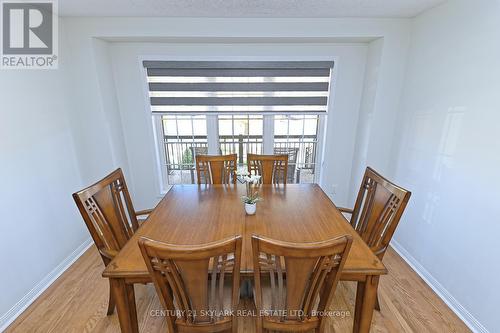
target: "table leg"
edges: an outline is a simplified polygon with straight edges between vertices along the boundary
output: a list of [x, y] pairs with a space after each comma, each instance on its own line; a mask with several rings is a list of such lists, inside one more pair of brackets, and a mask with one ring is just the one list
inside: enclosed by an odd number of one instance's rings
[[110, 279], [110, 284], [113, 291], [114, 296], [116, 304], [116, 307], [119, 319], [121, 331], [123, 333], [138, 333], [138, 327], [137, 314], [135, 301], [134, 284], [126, 284], [123, 279]]
[[359, 332], [360, 319], [361, 319], [362, 312], [363, 298], [365, 290], [365, 281], [358, 281], [357, 284], [356, 297], [354, 315], [353, 332], [355, 333]]
[[370, 330], [373, 314], [375, 304], [377, 295], [377, 291], [379, 279], [379, 275], [368, 275], [365, 281], [358, 281], [356, 296], [356, 301], [354, 319], [353, 332], [358, 333], [368, 333]]

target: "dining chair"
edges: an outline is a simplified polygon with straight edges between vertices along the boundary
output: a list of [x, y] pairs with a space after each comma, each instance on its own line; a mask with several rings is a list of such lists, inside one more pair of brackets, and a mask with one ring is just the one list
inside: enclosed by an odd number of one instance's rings
[[[208, 155], [208, 146], [191, 146], [190, 149], [192, 157], [196, 158], [197, 155]], [[221, 155], [222, 155], [222, 151], [220, 147], [219, 146], [218, 154]]]
[[247, 154], [248, 166], [248, 173], [255, 175], [261, 175], [261, 184], [277, 184], [281, 183], [286, 184], [287, 182], [288, 162], [289, 158], [287, 154], [279, 155], [269, 155]]
[[237, 154], [232, 154], [228, 155], [195, 155], [196, 163], [195, 161], [198, 181], [198, 184], [225, 184], [236, 183]]
[[274, 147], [274, 155], [288, 155], [287, 179], [287, 183], [300, 183], [300, 169], [297, 165], [297, 160], [299, 151], [299, 147]]
[[[338, 207], [341, 212], [351, 215], [349, 222], [378, 258], [382, 260], [402, 215], [411, 196], [411, 192], [403, 188], [396, 185], [388, 180], [371, 168], [367, 167], [359, 190], [355, 204], [353, 209]], [[377, 296], [376, 309], [381, 310]]]
[[[122, 171], [120, 167], [106, 177], [94, 184], [80, 191], [73, 194], [73, 198], [84, 220], [94, 242], [106, 267], [114, 257], [132, 236], [139, 227], [139, 222], [138, 217], [148, 215], [152, 210], [135, 211], [130, 196]], [[107, 314], [109, 315], [113, 313], [115, 305], [114, 298], [110, 290]]]
[[[257, 313], [261, 314], [257, 319], [257, 333], [261, 333], [263, 329], [290, 332], [296, 332], [313, 331], [323, 333], [328, 331], [324, 317], [319, 314], [330, 306], [344, 265], [352, 243], [352, 238], [349, 234], [333, 239], [312, 243], [293, 243], [274, 240], [252, 235], [252, 244], [254, 275], [254, 297]], [[269, 277], [270, 290], [264, 286], [263, 281], [265, 276]]]
[[[230, 331], [237, 333], [237, 317], [234, 313], [237, 309], [239, 302], [240, 271], [242, 240], [241, 235], [224, 240], [202, 245], [178, 245], [168, 244], [142, 237], [139, 241], [139, 246], [161, 302], [167, 314], [166, 316], [168, 332], [175, 333], [198, 333]], [[230, 287], [224, 282], [227, 276], [230, 283]]]

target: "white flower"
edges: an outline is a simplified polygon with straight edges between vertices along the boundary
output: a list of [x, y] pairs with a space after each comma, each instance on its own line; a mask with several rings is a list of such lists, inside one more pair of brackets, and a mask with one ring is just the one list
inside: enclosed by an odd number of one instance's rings
[[248, 176], [249, 174], [248, 169], [243, 167], [244, 168], [239, 168], [236, 173], [239, 176]]
[[253, 181], [252, 177], [246, 176], [245, 175], [244, 180], [245, 182], [249, 183], [253, 182]]
[[252, 183], [254, 184], [258, 184], [261, 178], [261, 176], [259, 175], [255, 175], [251, 177], [252, 179]]

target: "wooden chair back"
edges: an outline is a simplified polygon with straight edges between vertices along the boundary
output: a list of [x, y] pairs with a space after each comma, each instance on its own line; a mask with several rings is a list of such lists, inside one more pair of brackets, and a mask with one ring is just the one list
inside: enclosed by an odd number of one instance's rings
[[[191, 153], [193, 158], [195, 159], [197, 155], [208, 155], [208, 147], [206, 146], [192, 146], [191, 148], [190, 146]], [[222, 155], [222, 151], [219, 146], [219, 154]]]
[[207, 146], [201, 147], [190, 147], [192, 156], [193, 156], [195, 159], [197, 155], [207, 155], [208, 153], [208, 148]]
[[205, 155], [196, 155], [196, 169], [198, 181], [198, 184], [225, 184], [236, 183], [237, 154], [232, 154], [228, 155], [215, 156]]
[[261, 184], [278, 184], [280, 183], [287, 184], [288, 162], [289, 158], [287, 154], [279, 155], [269, 155], [247, 154], [248, 166], [248, 173], [255, 175], [261, 175]]
[[119, 167], [118, 169], [96, 183], [80, 191], [73, 194], [74, 200], [100, 253], [105, 265], [109, 263], [114, 256], [127, 242], [139, 227], [138, 221], [122, 171]]
[[[237, 321], [236, 316], [227, 315], [232, 310], [236, 311], [239, 303], [240, 269], [242, 240], [240, 235], [226, 240], [202, 245], [171, 245], [142, 237], [139, 241], [139, 246], [162, 304], [167, 312], [167, 320], [168, 332], [217, 332], [229, 330], [237, 333]], [[230, 278], [231, 283], [229, 308], [225, 307], [225, 292], [229, 288], [224, 288], [226, 277]]]
[[[325, 332], [325, 322], [322, 317], [314, 315], [323, 311], [331, 304], [338, 281], [352, 243], [352, 238], [349, 234], [334, 239], [313, 243], [294, 243], [272, 240], [256, 236], [252, 236], [252, 245], [254, 269], [255, 293], [254, 298], [258, 312], [270, 310], [272, 315], [258, 317], [257, 333], [262, 333], [262, 329], [290, 331], [302, 331], [319, 329], [319, 332]], [[262, 276], [269, 276], [271, 290], [270, 294], [271, 298], [270, 305], [264, 306], [262, 282]], [[279, 316], [274, 315], [280, 312]]]
[[352, 226], [377, 256], [382, 259], [394, 233], [411, 195], [411, 192], [394, 184], [379, 174], [371, 168], [367, 166], [358, 194], [350, 222]]

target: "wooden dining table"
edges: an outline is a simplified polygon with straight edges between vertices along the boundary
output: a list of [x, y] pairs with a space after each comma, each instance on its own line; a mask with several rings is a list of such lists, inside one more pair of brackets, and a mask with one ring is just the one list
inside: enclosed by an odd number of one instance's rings
[[133, 236], [101, 274], [110, 279], [122, 333], [138, 332], [138, 323], [135, 300], [134, 283], [152, 283], [138, 245], [138, 239], [142, 236], [172, 244], [202, 244], [238, 235], [243, 236], [243, 244], [241, 268], [243, 277], [251, 278], [253, 273], [252, 253], [250, 240], [252, 235], [259, 235], [279, 240], [295, 242], [311, 242], [320, 241], [348, 234], [353, 237], [353, 243], [341, 276], [341, 280], [357, 281], [357, 288], [353, 332], [369, 332], [371, 324], [380, 274], [387, 274], [386, 268], [359, 236], [330, 199], [317, 184], [289, 184], [285, 185], [260, 185], [259, 192], [263, 200], [258, 205], [256, 214], [251, 216], [246, 214], [240, 197], [245, 194], [245, 185], [176, 185], [172, 187]]

